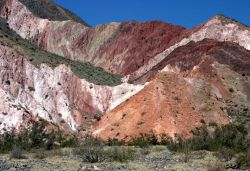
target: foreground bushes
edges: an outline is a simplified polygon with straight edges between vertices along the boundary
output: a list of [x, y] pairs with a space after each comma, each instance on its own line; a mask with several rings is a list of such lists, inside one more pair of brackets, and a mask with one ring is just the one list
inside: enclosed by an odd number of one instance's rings
[[[145, 149], [149, 146], [154, 145], [166, 145], [171, 151], [184, 153], [184, 162], [188, 162], [190, 157], [191, 151], [202, 150], [214, 151], [217, 157], [225, 161], [229, 161], [235, 156], [237, 160], [237, 164], [239, 168], [250, 168], [250, 140], [249, 135], [244, 126], [234, 125], [232, 124], [219, 127], [215, 124], [205, 125], [192, 131], [193, 135], [193, 138], [187, 140], [177, 134], [174, 141], [166, 135], [157, 136], [155, 133], [146, 134], [142, 134], [138, 137], [132, 138], [130, 142], [119, 141], [115, 139], [113, 140], [103, 141], [97, 138], [94, 138], [90, 136], [86, 136], [80, 146], [78, 146], [79, 142], [75, 137], [67, 138], [59, 131], [55, 131], [47, 132], [44, 124], [34, 124], [32, 128], [28, 131], [27, 130], [17, 135], [15, 135], [14, 131], [8, 132], [1, 136], [0, 141], [0, 152], [7, 152], [12, 150], [13, 158], [19, 158], [23, 152], [18, 149], [24, 150], [37, 149], [43, 148], [48, 150], [60, 147], [77, 147], [73, 152], [84, 160], [82, 161], [93, 163], [107, 161], [111, 161], [126, 162], [133, 159], [136, 154], [129, 146], [136, 146]], [[37, 156], [37, 158], [43, 158], [46, 156], [42, 155], [41, 156]]]
[[[184, 139], [181, 135], [176, 135], [175, 140], [173, 140], [166, 135], [157, 136], [155, 133], [146, 134], [142, 134], [138, 137], [134, 138], [128, 143], [120, 142], [124, 145], [136, 146], [141, 148], [145, 148], [152, 145], [167, 145], [168, 149], [174, 152], [180, 152], [184, 154], [184, 161], [188, 162], [191, 151], [206, 150], [216, 152], [217, 157], [226, 161], [230, 160], [234, 157], [237, 157], [237, 162], [238, 166], [243, 168], [250, 167], [250, 139], [249, 134], [247, 130], [244, 125], [236, 125], [232, 124], [221, 126], [221, 127], [213, 123], [205, 126], [205, 123], [203, 126], [192, 131], [193, 138], [188, 140]], [[113, 140], [114, 144], [119, 144], [117, 140]], [[111, 139], [107, 143], [113, 144]]]
[[[115, 140], [113, 142], [111, 141], [105, 142], [97, 138], [94, 138], [90, 136], [87, 136], [82, 146], [76, 149], [75, 149], [74, 153], [83, 159], [84, 162], [96, 163], [98, 162], [109, 161], [126, 162], [133, 159], [135, 155], [135, 151], [127, 147], [116, 146], [110, 147], [106, 145], [116, 144], [119, 141]], [[121, 145], [121, 143], [118, 144]]]
[[46, 128], [46, 123], [42, 123], [38, 122], [40, 123], [36, 123], [28, 130], [23, 130], [22, 132], [18, 133], [14, 130], [4, 133], [0, 138], [0, 153], [6, 153], [15, 149], [16, 148], [24, 150], [28, 150], [42, 148], [49, 150], [60, 147], [76, 146], [77, 142], [76, 138], [74, 137], [68, 138], [60, 131], [48, 131], [44, 128]]
[[238, 158], [237, 159], [237, 163], [239, 167], [250, 168], [250, 147], [249, 147], [246, 153], [244, 153], [240, 154]]

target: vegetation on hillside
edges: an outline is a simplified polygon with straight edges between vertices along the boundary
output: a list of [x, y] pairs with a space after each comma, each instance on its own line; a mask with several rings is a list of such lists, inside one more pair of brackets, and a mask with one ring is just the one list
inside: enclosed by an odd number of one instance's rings
[[23, 39], [13, 31], [10, 29], [8, 25], [4, 19], [0, 19], [0, 44], [6, 46], [13, 48], [20, 54], [26, 58], [33, 64], [39, 68], [40, 64], [44, 63], [52, 67], [56, 67], [60, 64], [64, 64], [71, 67], [71, 69], [79, 78], [84, 79], [85, 79], [89, 82], [93, 83], [97, 85], [102, 85], [115, 86], [121, 84], [121, 80], [120, 76], [109, 73], [103, 70], [102, 68], [93, 66], [89, 63], [85, 62], [81, 62], [62, 57], [48, 52], [37, 47], [26, 40]]
[[20, 0], [20, 2], [24, 4], [34, 15], [39, 17], [42, 18], [53, 20], [61, 21], [68, 20], [72, 20], [83, 24], [86, 26], [90, 26], [79, 17], [74, 14], [68, 10], [64, 8], [61, 7], [53, 2], [53, 0]]

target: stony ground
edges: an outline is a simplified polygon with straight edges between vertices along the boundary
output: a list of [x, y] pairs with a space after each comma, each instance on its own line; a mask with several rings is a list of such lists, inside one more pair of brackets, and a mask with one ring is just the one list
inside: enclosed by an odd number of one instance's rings
[[[131, 161], [125, 163], [113, 162], [91, 163], [87, 163], [82, 161], [81, 157], [74, 154], [72, 149], [55, 150], [48, 153], [45, 159], [38, 159], [37, 155], [43, 151], [36, 151], [32, 153], [26, 153], [27, 159], [23, 159], [19, 160], [15, 159], [10, 159], [9, 154], [0, 155], [0, 170], [3, 171], [90, 171], [94, 170], [113, 171], [177, 171], [208, 171], [213, 167], [223, 165], [229, 168], [233, 166], [234, 164], [233, 160], [228, 162], [219, 161], [212, 153], [204, 151], [192, 152], [188, 157], [189, 161], [184, 163], [184, 155], [177, 153], [176, 154], [169, 152], [166, 147], [162, 146], [157, 146], [145, 149], [140, 149], [136, 148], [137, 154], [135, 158]], [[232, 171], [235, 169], [227, 169]]]

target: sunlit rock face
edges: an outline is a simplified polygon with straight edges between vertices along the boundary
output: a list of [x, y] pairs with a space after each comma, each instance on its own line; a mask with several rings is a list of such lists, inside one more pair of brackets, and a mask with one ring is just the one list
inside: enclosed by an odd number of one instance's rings
[[[2, 104], [3, 112], [8, 114], [2, 114], [1, 121], [1, 129], [8, 128], [14, 125], [21, 125], [25, 121], [19, 118], [24, 117], [24, 115], [30, 119], [35, 118], [40, 118], [65, 128], [69, 131], [76, 131], [79, 126], [84, 123], [84, 118], [89, 117], [96, 113], [104, 113], [111, 107], [113, 108], [120, 103], [128, 98], [142, 88], [142, 86], [135, 86], [125, 83], [116, 87], [98, 86], [81, 79], [74, 75], [70, 68], [65, 65], [60, 65], [54, 69], [44, 64], [43, 64], [38, 68], [33, 65], [22, 56], [16, 53], [13, 49], [4, 46], [0, 46], [0, 62], [2, 68], [0, 74], [0, 82], [2, 100], [11, 98], [10, 102], [5, 100]], [[20, 111], [14, 108], [20, 108]]]
[[173, 26], [159, 21], [155, 21], [142, 23], [135, 22], [115, 23], [100, 25], [95, 28], [90, 28], [80, 23], [68, 20], [66, 21], [53, 21], [34, 16], [24, 4], [17, 0], [8, 0], [2, 5], [0, 15], [4, 18], [6, 18], [11, 28], [24, 38], [33, 41], [39, 46], [49, 51], [75, 60], [88, 61], [97, 66], [100, 66], [106, 70], [117, 74], [126, 75], [136, 70], [141, 66], [147, 63], [148, 60], [164, 50], [172, 44], [175, 40], [185, 29], [178, 26]]

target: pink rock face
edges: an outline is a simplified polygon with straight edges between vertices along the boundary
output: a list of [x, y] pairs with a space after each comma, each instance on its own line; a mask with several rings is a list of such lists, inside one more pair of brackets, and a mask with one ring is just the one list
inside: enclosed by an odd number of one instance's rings
[[42, 38], [40, 39], [39, 46], [52, 52], [57, 53], [63, 56], [67, 56], [73, 59], [91, 62], [94, 65], [102, 67], [107, 71], [125, 76], [135, 71], [140, 67], [147, 63], [149, 59], [153, 57], [171, 45], [174, 39], [180, 35], [184, 28], [170, 25], [162, 22], [154, 22], [138, 23], [136, 22], [114, 23], [103, 25], [88, 29], [79, 24], [72, 22], [56, 23], [50, 24], [46, 27], [46, 31]]
[[79, 23], [72, 21], [50, 21], [47, 19], [43, 19], [36, 17], [21, 3], [17, 0], [7, 0], [2, 6], [0, 12], [1, 16], [7, 19], [11, 28], [24, 38], [28, 39], [37, 43], [41, 47], [49, 51], [72, 59], [90, 62], [96, 66], [100, 66], [106, 70], [116, 74], [126, 75], [137, 70], [140, 67], [147, 63], [149, 59], [160, 53], [172, 44], [176, 38], [185, 30], [184, 27], [174, 26], [158, 21], [140, 23], [136, 22], [114, 23], [98, 26], [95, 28], [89, 28]]
[[[1, 66], [0, 79], [0, 95], [1, 99], [0, 112], [2, 112], [0, 116], [0, 131], [11, 129], [12, 127], [19, 128], [28, 126], [31, 121], [42, 119], [58, 126], [67, 132], [76, 131], [83, 126], [86, 130], [95, 117], [99, 117], [108, 110], [115, 107], [140, 90], [143, 86], [138, 86], [130, 85], [126, 83], [113, 87], [98, 85], [90, 83], [83, 79], [78, 78], [71, 70], [70, 67], [63, 64], [58, 64], [54, 69], [46, 64], [42, 64], [38, 66], [34, 66], [30, 60], [32, 55], [36, 56], [35, 52], [29, 53], [26, 46], [18, 45], [6, 36], [4, 39], [1, 31], [0, 40], [0, 62]], [[44, 58], [46, 58], [48, 54], [44, 53]]]
[[[68, 67], [64, 65], [60, 65], [53, 69], [44, 64], [37, 68], [27, 61], [23, 56], [16, 53], [16, 51], [11, 48], [0, 45], [0, 61], [2, 69], [0, 75], [0, 85], [2, 92], [1, 96], [9, 96], [14, 99], [17, 107], [20, 108], [19, 115], [29, 114], [30, 118], [41, 118], [58, 125], [69, 131], [75, 131], [79, 125], [83, 124], [83, 120], [82, 117], [88, 117], [92, 118], [94, 113], [102, 113], [108, 109], [112, 95], [112, 89], [106, 86], [97, 86], [80, 79], [74, 75]], [[11, 113], [7, 115], [11, 117], [15, 116], [14, 110], [2, 107], [6, 109], [6, 113]], [[1, 125], [7, 125], [8, 117], [1, 118], [0, 116]], [[17, 121], [19, 124], [25, 121], [21, 120]], [[9, 125], [15, 124], [10, 122]], [[18, 119], [19, 114], [17, 114]], [[2, 104], [8, 103], [6, 102]]]

